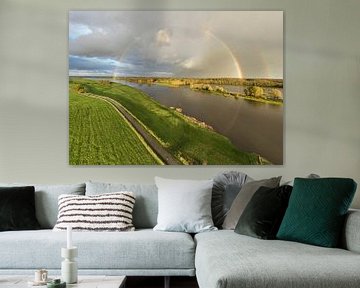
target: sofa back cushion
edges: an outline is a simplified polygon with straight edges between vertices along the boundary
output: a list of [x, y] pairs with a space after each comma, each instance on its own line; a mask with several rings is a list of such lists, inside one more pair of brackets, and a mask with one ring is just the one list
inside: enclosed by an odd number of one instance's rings
[[18, 183], [14, 184], [4, 183], [0, 183], [0, 186], [6, 187], [19, 186], [35, 186], [35, 201], [36, 217], [42, 229], [52, 229], [55, 225], [57, 220], [58, 212], [58, 198], [61, 194], [84, 195], [85, 193], [85, 183], [77, 184], [46, 185], [30, 184], [20, 184]]
[[341, 239], [341, 247], [350, 251], [355, 252], [360, 254], [360, 232], [359, 234], [360, 228], [360, 209], [350, 209], [347, 214], [345, 219], [344, 228], [342, 232]]
[[157, 224], [158, 204], [158, 195], [157, 188], [155, 184], [128, 184], [114, 183], [92, 182], [91, 181], [86, 183], [86, 195], [96, 195], [106, 193], [126, 191], [130, 191], [134, 193], [136, 200], [133, 212], [133, 223], [136, 229], [143, 228], [153, 228]]

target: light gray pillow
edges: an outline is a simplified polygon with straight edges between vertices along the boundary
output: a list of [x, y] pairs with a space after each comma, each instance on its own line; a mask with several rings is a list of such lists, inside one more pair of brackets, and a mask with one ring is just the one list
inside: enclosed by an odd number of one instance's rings
[[11, 184], [7, 183], [0, 183], [0, 186], [6, 187], [17, 186], [35, 186], [35, 201], [36, 217], [42, 229], [52, 229], [55, 225], [57, 220], [58, 212], [58, 197], [62, 194], [81, 195], [85, 195], [85, 183], [77, 184], [51, 185], [24, 184], [15, 183]]
[[133, 212], [133, 223], [136, 229], [145, 228], [152, 228], [156, 225], [157, 221], [158, 207], [158, 195], [157, 188], [155, 184], [131, 184], [94, 182], [86, 182], [86, 196], [122, 191], [130, 191], [134, 193], [136, 200]]
[[230, 209], [227, 214], [222, 225], [223, 229], [234, 230], [239, 219], [252, 197], [258, 189], [262, 186], [272, 188], [278, 187], [282, 176], [277, 177], [255, 181], [252, 181], [244, 184], [232, 204]]
[[158, 200], [159, 210], [157, 220], [157, 224], [153, 230], [195, 233], [216, 230], [218, 229], [214, 226], [211, 214], [211, 203], [213, 180], [205, 180], [201, 181], [191, 180], [177, 180], [155, 177], [155, 182], [158, 189]]

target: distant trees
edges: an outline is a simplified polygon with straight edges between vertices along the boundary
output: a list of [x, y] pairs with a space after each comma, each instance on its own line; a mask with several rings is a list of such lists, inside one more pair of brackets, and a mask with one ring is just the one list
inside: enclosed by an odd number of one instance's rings
[[[186, 78], [164, 77], [117, 77], [117, 79], [138, 83], [139, 85], [146, 83], [149, 85], [155, 84], [176, 87], [187, 86], [191, 89], [212, 93], [220, 94], [225, 97], [232, 97], [236, 99], [246, 96], [251, 100], [269, 103], [283, 103], [283, 95], [282, 91], [283, 83], [283, 79], [251, 79], [229, 78]], [[236, 91], [231, 87], [241, 86], [244, 88], [243, 93], [238, 90]]]
[[211, 92], [215, 90], [214, 89], [211, 85], [207, 84], [190, 84], [190, 88], [193, 89], [198, 90], [202, 90]]
[[244, 92], [246, 96], [261, 97], [264, 95], [264, 89], [261, 87], [256, 86], [252, 86], [246, 89], [244, 89]]
[[222, 93], [226, 93], [227, 91], [223, 88], [225, 87], [219, 86], [215, 86], [214, 89], [216, 92]]
[[223, 94], [228, 93], [228, 92], [224, 87], [220, 86], [213, 86], [209, 84], [190, 84], [190, 88], [196, 90], [201, 90], [211, 92], [217, 92]]
[[104, 86], [107, 86], [112, 84], [112, 82], [108, 80], [100, 80], [99, 83]]
[[283, 79], [265, 79], [257, 78], [253, 79], [237, 78], [200, 78], [164, 77], [142, 77], [115, 77], [120, 80], [124, 80], [141, 84], [148, 84], [163, 83], [178, 86], [196, 84], [206, 84], [222, 86], [223, 85], [250, 86], [279, 88], [283, 87]]
[[87, 87], [83, 85], [79, 84], [75, 84], [75, 88], [78, 93], [84, 93], [89, 92]]
[[274, 99], [282, 99], [283, 97], [281, 90], [273, 88], [270, 91], [270, 93]]

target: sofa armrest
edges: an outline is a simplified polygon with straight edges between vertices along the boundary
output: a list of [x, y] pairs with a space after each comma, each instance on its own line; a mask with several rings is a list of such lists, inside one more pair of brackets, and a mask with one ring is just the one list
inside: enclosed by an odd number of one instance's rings
[[349, 210], [345, 220], [343, 234], [343, 248], [347, 249], [347, 250], [355, 252], [360, 253], [360, 210]]

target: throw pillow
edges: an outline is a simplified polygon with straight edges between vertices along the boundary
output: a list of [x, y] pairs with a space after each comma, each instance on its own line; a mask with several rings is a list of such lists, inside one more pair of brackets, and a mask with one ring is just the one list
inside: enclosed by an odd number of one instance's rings
[[133, 212], [133, 223], [136, 229], [151, 228], [155, 226], [157, 222], [158, 208], [158, 195], [157, 188], [155, 184], [138, 184], [116, 183], [88, 182], [86, 184], [86, 195], [96, 195], [120, 191], [129, 191], [133, 192], [136, 199]]
[[[319, 178], [321, 177], [317, 174], [312, 173], [310, 174], [305, 177], [302, 178], [307, 178], [314, 179]], [[294, 179], [287, 181], [281, 184], [283, 185], [287, 185], [294, 186]]]
[[79, 184], [50, 185], [24, 184], [17, 184], [0, 183], [0, 186], [9, 187], [31, 186], [35, 186], [35, 200], [36, 216], [40, 224], [42, 229], [52, 229], [56, 223], [58, 214], [58, 197], [62, 194], [85, 195], [85, 183]]
[[214, 179], [214, 184], [212, 190], [212, 204], [211, 202], [213, 222], [216, 227], [221, 228], [225, 218], [233, 202], [240, 190], [244, 183], [248, 182], [252, 180], [249, 176], [244, 173], [235, 171], [229, 171], [222, 173], [218, 174]]
[[277, 177], [255, 181], [252, 181], [243, 185], [237, 196], [233, 202], [230, 209], [225, 218], [223, 225], [223, 229], [234, 230], [237, 223], [240, 217], [248, 203], [257, 190], [262, 186], [272, 188], [278, 187], [280, 182], [281, 176]]
[[35, 198], [34, 196], [35, 190], [33, 186], [28, 186], [26, 187], [0, 187], [0, 231], [24, 230], [28, 230], [39, 229], [40, 226], [36, 218], [35, 209]]
[[59, 196], [59, 210], [58, 219], [54, 229], [55, 231], [64, 230], [70, 225], [74, 231], [133, 231], [134, 229], [132, 221], [132, 213], [135, 201], [135, 198], [132, 192], [120, 192], [116, 193], [108, 193], [100, 195], [90, 196], [82, 196], [66, 195], [66, 194]]
[[253, 196], [242, 214], [236, 226], [235, 231], [236, 233], [262, 239], [275, 239], [277, 233], [286, 210], [292, 189], [292, 186], [285, 185], [277, 188], [260, 187]]
[[166, 231], [172, 231], [194, 233], [216, 230], [213, 224], [211, 213], [211, 203], [213, 180], [198, 181], [192, 180], [174, 180], [155, 177], [155, 182], [158, 189], [158, 200], [159, 210], [157, 220], [157, 224], [154, 228], [154, 230]]
[[277, 235], [277, 239], [295, 241], [325, 247], [336, 247], [339, 241], [344, 220], [356, 190], [356, 184], [352, 179], [344, 178], [326, 178], [312, 179], [296, 178], [294, 182], [294, 187], [289, 201], [289, 205]]

